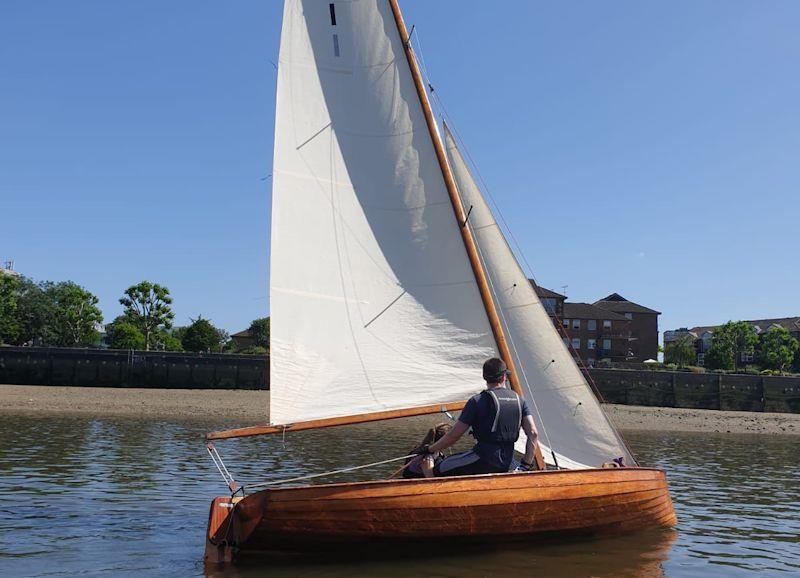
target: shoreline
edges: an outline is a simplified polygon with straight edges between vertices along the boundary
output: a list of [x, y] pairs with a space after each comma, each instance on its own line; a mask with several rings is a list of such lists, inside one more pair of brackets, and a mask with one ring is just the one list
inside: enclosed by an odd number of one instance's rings
[[[227, 421], [241, 420], [248, 424], [265, 423], [267, 419], [269, 392], [265, 390], [218, 390], [109, 388], [52, 386], [0, 385], [0, 413], [24, 413], [34, 415], [75, 415], [139, 417], [223, 419]], [[603, 408], [614, 425], [621, 430], [638, 431], [673, 431], [742, 434], [800, 435], [800, 414], [709, 410], [604, 404]]]

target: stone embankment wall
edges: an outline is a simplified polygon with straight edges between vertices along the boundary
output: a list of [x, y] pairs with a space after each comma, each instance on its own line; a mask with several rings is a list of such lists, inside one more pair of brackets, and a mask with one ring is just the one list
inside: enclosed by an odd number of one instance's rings
[[630, 405], [747, 411], [785, 412], [800, 413], [800, 377], [791, 377], [677, 372], [642, 370], [592, 369], [590, 373], [604, 400], [610, 403]]
[[[267, 356], [156, 352], [18, 347], [0, 347], [0, 383], [40, 385], [206, 389], [269, 389]], [[800, 377], [759, 376], [616, 369], [591, 369], [590, 374], [605, 401], [618, 404], [686, 408], [800, 413]]]
[[193, 389], [268, 389], [268, 359], [264, 356], [221, 354], [204, 354], [115, 350], [20, 347], [0, 347], [0, 384], [118, 387]]

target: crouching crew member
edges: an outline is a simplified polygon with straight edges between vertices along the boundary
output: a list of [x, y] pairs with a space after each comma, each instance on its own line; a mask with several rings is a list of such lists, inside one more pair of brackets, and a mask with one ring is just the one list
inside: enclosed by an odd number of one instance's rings
[[456, 443], [470, 427], [477, 442], [471, 450], [446, 457], [435, 465], [434, 472], [436, 476], [453, 476], [507, 472], [513, 459], [514, 445], [519, 436], [520, 427], [524, 430], [527, 437], [526, 451], [519, 470], [533, 469], [536, 442], [538, 434], [526, 401], [506, 386], [508, 373], [506, 364], [500, 359], [492, 357], [483, 364], [483, 376], [487, 388], [467, 401], [456, 424], [443, 438], [427, 447], [427, 453], [435, 455]]

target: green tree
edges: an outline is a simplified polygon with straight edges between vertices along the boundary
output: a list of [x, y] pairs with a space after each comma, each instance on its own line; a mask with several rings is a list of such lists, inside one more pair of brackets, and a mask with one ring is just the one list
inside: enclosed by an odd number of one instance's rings
[[142, 281], [138, 284], [130, 287], [125, 291], [125, 296], [118, 301], [125, 307], [125, 316], [131, 324], [138, 328], [144, 337], [144, 350], [149, 350], [154, 343], [156, 335], [161, 331], [171, 329], [174, 316], [171, 307], [172, 299], [166, 287], [146, 281]]
[[181, 341], [185, 350], [190, 351], [199, 352], [220, 351], [227, 337], [226, 333], [212, 325], [210, 321], [199, 316], [197, 319], [192, 320], [192, 323], [186, 329]]
[[759, 345], [759, 360], [763, 368], [782, 371], [791, 366], [800, 349], [800, 345], [796, 339], [785, 328], [776, 326], [771, 328], [765, 333], [761, 337]]
[[665, 363], [672, 363], [682, 367], [696, 364], [696, 353], [694, 345], [694, 341], [690, 335], [684, 335], [676, 340], [669, 343], [665, 348]]
[[267, 351], [269, 351], [270, 341], [270, 319], [269, 317], [254, 319], [248, 329], [254, 340], [254, 346], [263, 348]]
[[7, 343], [15, 343], [18, 331], [17, 314], [17, 306], [19, 282], [16, 276], [4, 274], [0, 273], [0, 344]]
[[13, 343], [19, 345], [28, 343], [36, 345], [41, 343], [48, 344], [53, 340], [52, 330], [55, 313], [52, 300], [47, 292], [54, 284], [50, 282], [43, 282], [37, 283], [27, 277], [20, 277], [18, 281], [17, 289], [16, 338]]
[[174, 331], [163, 330], [156, 334], [154, 341], [155, 349], [166, 351], [184, 351], [182, 344], [181, 339], [177, 337]]
[[144, 337], [140, 330], [129, 321], [127, 317], [123, 316], [119, 316], [111, 323], [106, 325], [106, 339], [111, 349], [144, 349], [145, 343]]
[[717, 369], [732, 370], [743, 364], [742, 353], [753, 353], [758, 340], [758, 334], [752, 325], [744, 321], [730, 321], [714, 330], [711, 347], [705, 356], [705, 365], [711, 369]]
[[82, 287], [70, 281], [53, 284], [46, 289], [45, 294], [52, 304], [52, 318], [50, 322], [49, 344], [61, 347], [82, 346], [93, 344], [97, 342], [99, 338], [97, 327], [103, 320], [103, 315], [97, 305], [99, 301], [97, 297]]

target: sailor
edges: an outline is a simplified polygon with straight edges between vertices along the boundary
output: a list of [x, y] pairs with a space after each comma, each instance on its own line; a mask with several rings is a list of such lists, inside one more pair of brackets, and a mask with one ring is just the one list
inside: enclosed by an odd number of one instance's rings
[[535, 445], [538, 435], [531, 413], [525, 401], [512, 390], [506, 387], [509, 372], [505, 363], [500, 358], [490, 358], [483, 364], [483, 377], [486, 382], [486, 389], [468, 400], [456, 424], [442, 439], [424, 448], [425, 452], [431, 458], [454, 444], [471, 428], [477, 442], [471, 450], [450, 456], [435, 464], [434, 471], [435, 476], [453, 476], [507, 472], [513, 459], [514, 445], [519, 436], [520, 427], [524, 430], [527, 437], [526, 452], [517, 471], [526, 471], [534, 468]]

